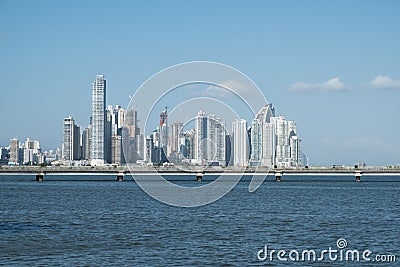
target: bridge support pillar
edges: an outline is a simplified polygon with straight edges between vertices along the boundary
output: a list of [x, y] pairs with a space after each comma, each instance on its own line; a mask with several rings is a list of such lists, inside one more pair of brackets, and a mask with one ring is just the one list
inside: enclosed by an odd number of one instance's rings
[[36, 176], [36, 181], [38, 182], [42, 182], [44, 178], [45, 175], [44, 172], [40, 172], [42, 173], [37, 173]]
[[355, 174], [356, 182], [360, 182], [361, 180], [362, 172], [360, 171], [356, 171]]
[[124, 178], [124, 172], [119, 172], [117, 175], [117, 180], [118, 182], [122, 182]]
[[202, 172], [198, 172], [196, 175], [196, 180], [197, 182], [201, 182], [203, 178], [203, 173]]
[[275, 171], [275, 178], [276, 182], [280, 182], [281, 180], [282, 175], [283, 175], [282, 171]]

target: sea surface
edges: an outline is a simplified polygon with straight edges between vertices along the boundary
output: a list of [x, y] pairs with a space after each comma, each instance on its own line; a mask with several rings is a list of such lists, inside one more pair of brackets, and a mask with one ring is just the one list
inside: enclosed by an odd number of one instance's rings
[[[9, 266], [282, 266], [286, 265], [305, 266], [400, 266], [400, 176], [365, 176], [360, 183], [356, 183], [354, 177], [346, 176], [283, 176], [280, 183], [274, 182], [272, 177], [268, 178], [256, 192], [249, 193], [249, 178], [243, 178], [230, 193], [212, 204], [195, 208], [182, 208], [170, 206], [157, 201], [145, 193], [130, 177], [126, 176], [124, 182], [116, 182], [113, 176], [46, 176], [44, 182], [35, 182], [33, 175], [2, 175], [0, 179], [0, 265]], [[372, 250], [371, 259], [376, 255], [397, 255], [395, 263], [329, 261], [328, 257], [321, 261], [280, 261], [275, 257], [261, 262], [257, 254], [267, 246], [269, 250], [298, 250], [312, 249], [318, 252], [327, 248], [337, 249], [337, 239], [346, 239], [347, 249]], [[175, 183], [184, 186], [200, 186], [189, 178], [175, 177]]]

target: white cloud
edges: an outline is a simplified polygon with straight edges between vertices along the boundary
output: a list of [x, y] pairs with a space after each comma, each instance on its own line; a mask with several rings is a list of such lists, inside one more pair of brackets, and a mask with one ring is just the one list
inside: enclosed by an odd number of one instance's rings
[[313, 91], [334, 92], [344, 92], [349, 91], [352, 89], [350, 87], [341, 81], [339, 77], [334, 77], [323, 83], [309, 83], [297, 82], [290, 86], [289, 89], [291, 91], [297, 91], [302, 92]]
[[[232, 96], [232, 92], [229, 90], [223, 87], [217, 86], [212, 85], [203, 90], [202, 93], [203, 94], [211, 96], [218, 96], [224, 98], [231, 96]], [[239, 94], [245, 93], [246, 91], [246, 85], [234, 79], [229, 79], [229, 80], [221, 82], [220, 85], [234, 90]]]
[[215, 97], [226, 98], [231, 94], [227, 89], [217, 86], [210, 86], [206, 88], [199, 93], [200, 95], [211, 96]]
[[394, 80], [387, 76], [386, 76], [378, 75], [380, 76], [375, 77], [373, 81], [369, 83], [369, 86], [376, 89], [383, 89], [400, 90], [400, 80]]

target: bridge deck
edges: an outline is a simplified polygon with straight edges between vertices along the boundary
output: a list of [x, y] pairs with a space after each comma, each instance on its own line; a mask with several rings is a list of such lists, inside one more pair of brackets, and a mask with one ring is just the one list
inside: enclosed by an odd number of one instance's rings
[[150, 174], [160, 173], [164, 175], [194, 175], [198, 173], [211, 174], [209, 175], [215, 174], [236, 175], [240, 174], [251, 175], [273, 175], [279, 171], [283, 174], [298, 175], [353, 175], [358, 172], [360, 172], [364, 175], [400, 175], [400, 167], [394, 167], [390, 168], [384, 167], [354, 168], [342, 168], [314, 167], [306, 168], [269, 168], [261, 167], [257, 168], [219, 167], [208, 167], [210, 168], [193, 167], [181, 169], [178, 167], [160, 167], [156, 168], [152, 167], [136, 167], [117, 166], [93, 167], [87, 166], [83, 167], [74, 167], [58, 166], [54, 167], [26, 166], [2, 166], [0, 169], [0, 174], [35, 174], [39, 173], [50, 174], [114, 174], [122, 173], [127, 174], [129, 173], [134, 174], [152, 175]]

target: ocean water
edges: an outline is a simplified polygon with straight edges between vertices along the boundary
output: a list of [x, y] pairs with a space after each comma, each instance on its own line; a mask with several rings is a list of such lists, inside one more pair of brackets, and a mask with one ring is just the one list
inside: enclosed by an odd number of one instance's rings
[[[32, 176], [8, 176], [0, 176], [0, 265], [11, 266], [255, 266], [282, 266], [292, 264], [298, 266], [341, 266], [345, 265], [360, 266], [398, 266], [400, 258], [400, 177], [363, 177], [361, 183], [354, 182], [354, 177], [294, 177], [284, 176], [282, 182], [277, 183], [268, 178], [255, 193], [248, 193], [249, 179], [244, 179], [228, 194], [212, 204], [195, 208], [181, 208], [169, 206], [151, 198], [133, 181], [126, 177], [124, 182], [116, 182], [106, 176], [96, 177], [59, 176], [51, 178], [46, 176], [43, 183], [35, 182]], [[330, 248], [337, 249], [337, 239], [347, 239], [347, 249], [372, 250], [371, 258], [375, 255], [396, 255], [396, 263], [349, 262], [324, 260], [312, 262], [279, 261], [276, 257], [271, 260], [260, 261], [256, 254], [266, 246], [271, 250], [296, 250], [313, 249], [317, 251]], [[176, 177], [175, 183], [185, 186], [199, 186], [196, 182]]]

